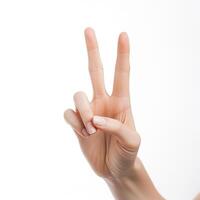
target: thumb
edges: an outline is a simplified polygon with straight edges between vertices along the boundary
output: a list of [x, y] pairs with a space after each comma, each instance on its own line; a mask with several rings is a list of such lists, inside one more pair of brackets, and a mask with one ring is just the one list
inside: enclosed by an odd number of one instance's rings
[[130, 149], [131, 150], [138, 150], [140, 143], [140, 137], [136, 131], [132, 129], [131, 129], [120, 121], [112, 118], [99, 116], [93, 116], [93, 118], [92, 120], [94, 125], [101, 130], [116, 136], [120, 143], [122, 145], [126, 148]]

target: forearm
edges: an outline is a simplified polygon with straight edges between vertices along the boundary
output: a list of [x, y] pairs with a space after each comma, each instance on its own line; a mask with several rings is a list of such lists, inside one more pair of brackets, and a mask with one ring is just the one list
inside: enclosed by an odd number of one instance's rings
[[139, 159], [138, 160], [133, 168], [132, 173], [130, 173], [130, 175], [123, 177], [111, 179], [105, 179], [105, 180], [112, 192], [116, 200], [150, 200], [148, 199], [155, 200], [164, 200], [164, 199], [159, 193], [156, 189], [146, 171], [143, 165]]

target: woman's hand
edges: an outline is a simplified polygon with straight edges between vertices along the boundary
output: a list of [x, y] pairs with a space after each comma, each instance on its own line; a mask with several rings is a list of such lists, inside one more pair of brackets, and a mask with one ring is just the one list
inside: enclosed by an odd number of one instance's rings
[[85, 93], [83, 92], [78, 92], [74, 94], [74, 101], [76, 110], [69, 109], [65, 111], [64, 116], [66, 120], [71, 126], [78, 137], [82, 151], [96, 173], [98, 175], [106, 180], [116, 198], [125, 200], [132, 199], [160, 199], [159, 195], [156, 191], [152, 183], [139, 159], [137, 158], [137, 154], [140, 144], [140, 137], [136, 130], [131, 109], [129, 89], [129, 75], [130, 71], [129, 54], [130, 50], [128, 37], [126, 33], [121, 33], [118, 40], [118, 46], [113, 88], [112, 94], [110, 95], [106, 92], [104, 80], [103, 68], [97, 42], [94, 31], [88, 27], [85, 31], [86, 44], [88, 53], [89, 71], [93, 88], [93, 98], [91, 102], [89, 102]]
[[92, 102], [89, 102], [85, 93], [81, 92], [74, 93], [74, 100], [76, 111], [69, 109], [65, 112], [65, 118], [77, 134], [84, 154], [97, 174], [103, 177], [119, 177], [129, 173], [130, 168], [132, 168], [136, 159], [137, 153], [140, 143], [140, 137], [136, 131], [131, 110], [129, 91], [129, 73], [130, 69], [129, 58], [129, 43], [127, 33], [121, 33], [119, 37], [117, 58], [115, 71], [115, 75], [112, 95], [108, 95], [105, 88], [104, 79], [103, 68], [94, 31], [89, 28], [85, 30], [85, 35], [89, 61], [89, 70], [93, 88], [94, 96]]

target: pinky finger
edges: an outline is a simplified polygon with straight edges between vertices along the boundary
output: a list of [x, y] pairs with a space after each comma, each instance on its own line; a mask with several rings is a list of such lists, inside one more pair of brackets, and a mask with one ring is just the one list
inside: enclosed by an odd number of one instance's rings
[[67, 109], [64, 113], [64, 118], [68, 124], [72, 127], [77, 134], [83, 137], [88, 136], [90, 135], [87, 132], [81, 119], [76, 112], [71, 109]]

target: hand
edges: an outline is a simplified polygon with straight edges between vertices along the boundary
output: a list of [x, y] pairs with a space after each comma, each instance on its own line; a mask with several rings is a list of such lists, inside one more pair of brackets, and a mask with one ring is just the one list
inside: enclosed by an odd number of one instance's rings
[[140, 142], [140, 138], [136, 131], [131, 110], [129, 91], [129, 73], [130, 69], [129, 58], [129, 43], [127, 33], [121, 33], [119, 37], [118, 46], [118, 51], [115, 72], [113, 91], [111, 96], [107, 94], [104, 83], [103, 67], [101, 62], [97, 43], [94, 32], [91, 28], [85, 29], [85, 36], [88, 53], [89, 63], [89, 70], [93, 88], [94, 96], [92, 101], [90, 104], [84, 92], [77, 92], [74, 96], [74, 100], [76, 108], [76, 112], [70, 109], [65, 112], [65, 119], [71, 124], [79, 139], [81, 147], [86, 157], [97, 174], [103, 177], [119, 177], [129, 173], [129, 169], [134, 165], [136, 158]]
[[137, 153], [140, 145], [140, 137], [136, 130], [131, 109], [129, 89], [129, 75], [130, 71], [129, 54], [130, 51], [128, 35], [125, 33], [121, 33], [118, 40], [118, 45], [116, 65], [115, 70], [113, 90], [111, 96], [105, 90], [103, 68], [94, 31], [90, 28], [85, 29], [85, 36], [88, 55], [89, 71], [93, 88], [93, 98], [90, 103], [84, 92], [77, 92], [74, 96], [74, 101], [76, 110], [69, 109], [65, 111], [64, 116], [66, 120], [71, 126], [79, 139], [80, 145], [85, 156], [98, 176], [104, 178], [110, 187], [114, 195], [118, 199], [128, 200], [131, 199], [162, 199], [155, 189], [142, 164], [137, 157]]

